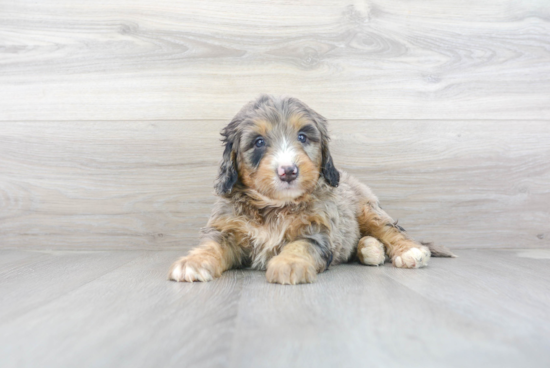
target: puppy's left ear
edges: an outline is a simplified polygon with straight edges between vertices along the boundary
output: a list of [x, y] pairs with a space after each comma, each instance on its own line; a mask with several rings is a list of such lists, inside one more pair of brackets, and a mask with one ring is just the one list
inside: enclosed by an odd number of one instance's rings
[[331, 156], [329, 148], [328, 123], [326, 119], [322, 116], [314, 111], [310, 109], [309, 113], [313, 119], [316, 123], [321, 134], [321, 148], [322, 152], [321, 173], [325, 179], [328, 184], [333, 187], [337, 187], [339, 185], [340, 175], [339, 171], [335, 168], [333, 160]]
[[326, 181], [330, 186], [335, 187], [339, 186], [340, 175], [339, 171], [335, 167], [329, 150], [328, 143], [328, 136], [324, 136], [322, 140], [322, 155], [321, 172]]
[[223, 141], [225, 146], [219, 171], [219, 174], [214, 186], [217, 194], [221, 196], [229, 194], [238, 180], [237, 157], [236, 146], [237, 146], [235, 130], [237, 124], [233, 122], [222, 130]]

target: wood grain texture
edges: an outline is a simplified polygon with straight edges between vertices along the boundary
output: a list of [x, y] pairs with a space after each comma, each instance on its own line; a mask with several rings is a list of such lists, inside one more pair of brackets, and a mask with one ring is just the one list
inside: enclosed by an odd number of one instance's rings
[[[4, 302], [0, 304], [0, 324], [8, 322], [36, 308], [47, 304], [101, 277], [105, 274], [125, 265], [141, 255], [140, 251], [126, 254], [119, 252], [87, 252], [83, 251], [73, 252], [59, 252], [41, 251], [23, 253], [26, 257], [23, 262], [13, 262], [0, 270], [0, 276], [2, 280], [2, 298]], [[1, 253], [3, 257], [22, 253], [14, 250]], [[27, 287], [21, 288], [18, 282], [25, 282], [26, 279], [28, 283]]]
[[[80, 122], [4, 122], [0, 134], [0, 248], [51, 249], [187, 249], [196, 244], [199, 229], [206, 224], [214, 199], [212, 184], [217, 173], [221, 150], [218, 132], [226, 121]], [[434, 241], [455, 248], [500, 247], [516, 248], [548, 247], [550, 236], [550, 144], [550, 121], [357, 121], [335, 120], [330, 123], [332, 152], [337, 167], [352, 173], [374, 190], [386, 210], [417, 239]]]
[[[245, 281], [239, 311], [235, 340], [239, 341], [233, 354], [232, 366], [269, 367], [343, 367], [366, 366], [405, 367], [477, 366], [485, 358], [485, 365], [517, 367], [524, 365], [543, 366], [549, 359], [544, 352], [550, 340], [547, 336], [550, 314], [546, 308], [550, 301], [546, 295], [536, 296], [536, 292], [545, 293], [550, 290], [544, 281], [538, 280], [535, 290], [524, 291], [515, 287], [539, 277], [532, 273], [523, 275], [526, 265], [514, 266], [514, 254], [504, 254], [491, 250], [480, 254], [474, 251], [459, 252], [460, 261], [435, 259], [425, 272], [401, 272], [387, 264], [383, 267], [366, 269], [360, 265], [344, 265], [336, 267], [319, 276], [319, 283], [299, 288], [270, 288], [263, 283], [263, 275], [251, 272]], [[529, 259], [528, 265], [540, 273], [547, 274], [540, 268], [548, 266], [548, 261], [536, 263]], [[494, 253], [506, 259], [497, 265], [490, 265]], [[523, 361], [525, 354], [530, 354], [529, 363]]]
[[4, 319], [4, 310], [0, 311], [1, 362], [3, 367], [57, 367], [74, 365], [92, 367], [182, 367], [220, 367], [228, 359], [231, 346], [230, 338], [236, 317], [241, 284], [238, 273], [232, 273], [215, 283], [190, 285], [186, 288], [167, 280], [168, 265], [178, 256], [173, 252], [97, 252], [93, 254], [78, 252], [52, 252], [49, 261], [34, 265], [32, 274], [21, 269], [21, 278], [1, 280], [2, 299], [8, 309], [23, 305], [35, 308], [20, 310]]
[[[180, 252], [122, 251], [41, 253], [44, 260], [31, 266], [12, 265], [17, 277], [0, 278], [0, 362], [3, 368], [48, 367], [235, 367], [390, 367], [547, 367], [550, 363], [550, 299], [549, 278], [550, 250], [459, 250], [457, 259], [434, 259], [427, 269], [409, 270], [397, 269], [388, 264], [378, 268], [353, 264], [336, 266], [319, 276], [317, 283], [290, 287], [266, 283], [264, 272], [248, 270], [230, 271], [214, 282], [189, 284], [166, 281], [166, 270]], [[23, 259], [27, 252], [0, 250], [0, 258]], [[9, 318], [1, 318], [18, 304], [27, 306]], [[52, 293], [40, 292], [41, 288], [51, 289]]]
[[66, 0], [21, 1], [0, 0], [0, 120], [131, 120], [162, 119], [229, 119], [246, 102], [263, 92], [297, 96], [331, 119], [550, 119], [550, 6], [546, 0], [517, 1], [511, 0], [468, 1], [454, 0], [434, 4], [430, 0], [414, 1], [391, 0], [355, 1], [319, 0], [302, 2], [278, 1], [146, 1], [75, 2]]

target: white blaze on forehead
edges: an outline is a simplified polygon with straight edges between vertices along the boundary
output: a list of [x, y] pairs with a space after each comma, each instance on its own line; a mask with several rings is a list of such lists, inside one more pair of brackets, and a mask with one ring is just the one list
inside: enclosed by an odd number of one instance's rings
[[293, 147], [289, 145], [287, 140], [283, 139], [277, 150], [274, 157], [274, 163], [276, 167], [285, 166], [293, 166], [295, 163], [296, 153]]

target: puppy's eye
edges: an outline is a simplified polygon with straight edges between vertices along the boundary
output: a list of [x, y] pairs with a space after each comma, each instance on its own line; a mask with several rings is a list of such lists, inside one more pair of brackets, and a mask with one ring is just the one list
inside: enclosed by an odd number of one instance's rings
[[260, 148], [265, 146], [265, 140], [263, 138], [259, 137], [255, 140], [255, 143], [254, 143], [256, 147]]
[[307, 139], [306, 135], [302, 133], [301, 132], [298, 136], [298, 140], [303, 143], [305, 143]]

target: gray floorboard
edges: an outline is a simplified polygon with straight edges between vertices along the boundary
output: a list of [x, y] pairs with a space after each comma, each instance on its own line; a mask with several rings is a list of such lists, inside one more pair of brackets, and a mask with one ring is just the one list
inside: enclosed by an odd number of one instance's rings
[[0, 264], [4, 272], [0, 276], [0, 366], [5, 367], [348, 367], [397, 367], [402, 366], [443, 367], [546, 367], [550, 365], [550, 249], [523, 250], [458, 250], [458, 259], [433, 259], [428, 268], [417, 270], [395, 269], [388, 264], [378, 268], [354, 264], [337, 266], [319, 276], [317, 284], [293, 286], [268, 285], [262, 272], [247, 270], [230, 271], [214, 282], [190, 284], [165, 281], [167, 268], [180, 252], [129, 251], [63, 252], [0, 251]]

